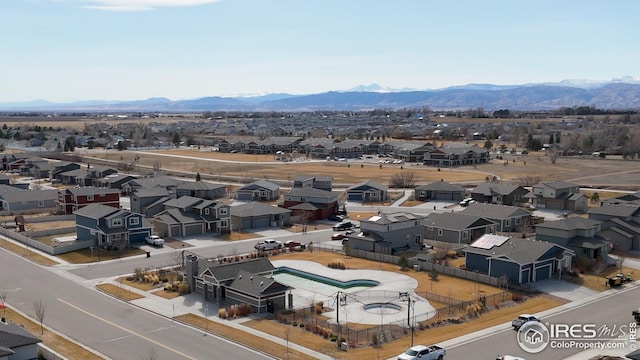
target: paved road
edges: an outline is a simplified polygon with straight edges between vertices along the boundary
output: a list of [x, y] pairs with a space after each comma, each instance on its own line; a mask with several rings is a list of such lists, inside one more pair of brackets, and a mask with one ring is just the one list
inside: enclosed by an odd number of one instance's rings
[[[540, 314], [542, 321], [554, 324], [595, 324], [599, 327], [606, 324], [609, 328], [618, 327], [623, 325], [628, 326], [633, 320], [631, 312], [639, 306], [640, 292], [640, 286], [631, 286], [623, 289], [611, 291], [611, 295], [580, 306], [568, 306], [563, 310], [558, 312], [557, 308]], [[516, 332], [506, 324], [501, 327], [494, 328], [495, 333], [483, 335], [483, 332], [478, 332], [476, 338], [459, 345], [449, 345], [447, 353], [449, 359], [494, 359], [499, 354], [506, 354], [523, 357], [529, 360], [536, 360], [563, 359], [579, 353], [582, 349], [552, 349], [548, 348], [537, 354], [530, 354], [522, 350], [516, 342]], [[460, 342], [460, 339], [454, 339], [448, 343]], [[559, 312], [554, 315], [545, 316], [545, 314]]]
[[0, 248], [0, 263], [2, 267], [0, 274], [0, 288], [6, 289], [8, 305], [34, 317], [33, 303], [41, 298], [46, 307], [44, 324], [112, 359], [137, 359], [148, 358], [150, 352], [154, 351], [158, 359], [268, 359], [268, 357], [211, 335], [205, 337], [201, 331], [174, 323], [170, 320], [134, 306], [114, 299], [101, 293], [93, 288], [71, 281], [67, 278], [6, 251]]

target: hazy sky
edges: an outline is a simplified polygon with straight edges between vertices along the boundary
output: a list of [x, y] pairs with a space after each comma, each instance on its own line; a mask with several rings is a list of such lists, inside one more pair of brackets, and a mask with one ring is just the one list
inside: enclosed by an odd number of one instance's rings
[[566, 79], [608, 80], [625, 76], [640, 77], [640, 0], [530, 0], [468, 0], [70, 0], [1, 0], [0, 5], [0, 102], [46, 99], [52, 101], [99, 100], [128, 100], [162, 97], [173, 99], [275, 93], [305, 94], [347, 89], [374, 83], [391, 88], [433, 89], [472, 83], [514, 84], [560, 81]]

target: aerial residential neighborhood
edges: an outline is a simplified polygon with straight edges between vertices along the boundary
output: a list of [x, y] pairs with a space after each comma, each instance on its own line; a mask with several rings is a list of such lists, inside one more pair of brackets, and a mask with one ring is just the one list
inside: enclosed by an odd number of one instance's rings
[[[180, 312], [202, 316], [223, 326], [230, 317], [246, 319], [233, 326], [242, 331], [255, 331], [240, 325], [259, 315], [275, 329], [299, 318], [303, 334], [321, 345], [310, 350], [322, 355], [325, 341], [314, 327], [325, 329], [342, 355], [395, 344], [405, 337], [408, 329], [419, 336], [437, 321], [446, 329], [446, 323], [494, 316], [496, 308], [511, 308], [526, 314], [529, 302], [541, 300], [545, 294], [557, 296], [544, 310], [581, 298], [572, 293], [594, 294], [632, 285], [638, 234], [636, 187], [626, 185], [632, 177], [602, 187], [593, 175], [558, 177], [572, 172], [572, 162], [581, 168], [592, 167], [615, 173], [630, 160], [561, 155], [514, 144], [509, 152], [476, 136], [446, 140], [434, 137], [419, 143], [373, 137], [366, 141], [356, 139], [312, 141], [282, 135], [257, 141], [248, 136], [202, 138], [197, 145], [150, 143], [120, 149], [76, 146], [72, 152], [14, 151], [4, 153], [0, 196], [5, 217], [3, 236], [12, 242], [21, 243], [51, 259], [85, 256], [82, 262], [108, 268], [110, 261], [154, 263], [153, 267], [131, 265], [129, 273], [172, 274], [176, 298], [189, 297], [194, 306], [179, 305]], [[357, 275], [353, 263], [357, 258], [375, 269], [394, 267], [399, 275], [418, 283], [406, 286], [403, 279], [386, 282], [386, 274]], [[399, 310], [386, 310], [381, 336], [374, 339], [365, 333], [382, 325], [374, 307], [383, 300]], [[477, 304], [478, 310], [460, 320], [440, 318], [452, 312], [458, 304]], [[419, 304], [418, 311], [407, 325], [403, 314], [405, 297]], [[176, 300], [159, 300], [138, 305], [156, 311], [170, 304], [174, 312]], [[442, 289], [458, 281], [463, 289], [485, 288], [468, 294]], [[550, 169], [562, 162], [549, 181], [536, 169], [540, 166]], [[328, 319], [310, 319], [304, 310], [318, 308]], [[317, 271], [313, 257], [329, 258], [326, 270]], [[590, 285], [575, 285], [584, 276], [601, 279]], [[446, 296], [449, 305], [439, 308], [429, 305]], [[141, 285], [125, 276], [118, 280], [133, 288]], [[329, 284], [336, 289], [325, 292], [320, 288]], [[350, 300], [365, 304], [363, 308], [354, 307]], [[345, 141], [348, 147], [330, 148]], [[5, 149], [17, 145], [7, 141]], [[344, 297], [336, 303], [332, 296]]]

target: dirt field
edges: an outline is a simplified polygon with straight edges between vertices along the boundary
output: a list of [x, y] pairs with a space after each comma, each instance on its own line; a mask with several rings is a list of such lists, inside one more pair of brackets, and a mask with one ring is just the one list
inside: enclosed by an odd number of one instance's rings
[[220, 175], [244, 177], [250, 179], [266, 178], [291, 181], [295, 174], [324, 174], [333, 176], [334, 184], [344, 184], [348, 185], [371, 179], [388, 185], [392, 177], [400, 172], [414, 171], [418, 185], [442, 180], [450, 182], [476, 184], [494, 176], [505, 181], [526, 177], [535, 177], [543, 181], [554, 181], [561, 180], [574, 182], [586, 187], [596, 187], [630, 189], [640, 188], [640, 168], [637, 161], [631, 161], [586, 157], [558, 158], [555, 164], [543, 153], [519, 156], [503, 155], [505, 160], [493, 160], [491, 163], [453, 168], [436, 168], [416, 164], [394, 165], [383, 165], [381, 169], [377, 164], [355, 162], [329, 162], [325, 161], [273, 163], [273, 155], [260, 155], [234, 154], [186, 149], [161, 150], [153, 152], [139, 152], [125, 151], [114, 153], [94, 152], [85, 155], [113, 161], [132, 162], [135, 156], [140, 156], [140, 167], [150, 169], [155, 161], [159, 161], [163, 169], [167, 169], [206, 174]]

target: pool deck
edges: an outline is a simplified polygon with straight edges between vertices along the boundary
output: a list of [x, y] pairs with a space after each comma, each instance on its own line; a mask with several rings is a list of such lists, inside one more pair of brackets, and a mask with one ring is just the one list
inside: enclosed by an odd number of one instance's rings
[[[406, 291], [414, 302], [410, 317], [418, 321], [422, 321], [435, 314], [435, 310], [426, 299], [415, 295], [414, 290], [418, 284], [416, 280], [408, 276], [392, 272], [379, 270], [331, 269], [324, 265], [312, 261], [290, 260], [273, 260], [273, 264], [276, 268], [284, 266], [344, 282], [351, 280], [362, 279], [374, 280], [381, 283], [377, 286], [371, 287], [366, 290], [351, 293], [348, 288], [340, 292], [343, 300], [336, 307], [337, 294], [326, 295], [303, 289], [292, 289], [294, 308], [305, 307], [315, 302], [323, 301], [325, 306], [339, 309], [322, 315], [330, 317], [330, 322], [335, 322], [339, 318], [341, 325], [347, 322], [352, 323], [372, 324], [406, 322], [408, 312], [406, 299], [400, 298], [399, 293]], [[399, 310], [388, 308], [382, 306], [367, 310], [363, 309], [366, 304], [379, 304], [390, 303], [400, 306]]]

